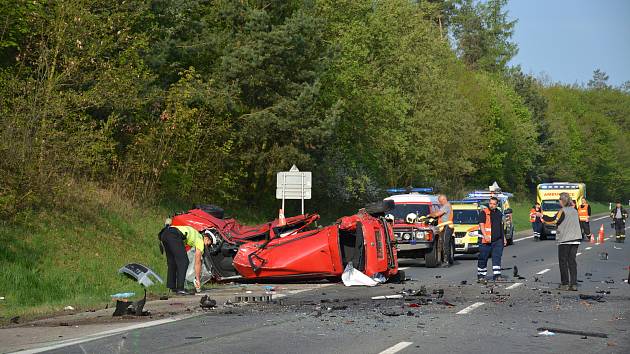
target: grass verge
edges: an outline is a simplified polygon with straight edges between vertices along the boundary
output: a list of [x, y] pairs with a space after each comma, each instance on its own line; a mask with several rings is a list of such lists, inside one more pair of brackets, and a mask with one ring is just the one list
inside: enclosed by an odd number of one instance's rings
[[[5, 298], [0, 304], [1, 321], [5, 322], [13, 316], [32, 317], [59, 311], [68, 305], [80, 310], [103, 305], [110, 301], [110, 294], [131, 291], [142, 294], [142, 287], [132, 280], [117, 273], [118, 269], [128, 263], [135, 262], [145, 264], [161, 275], [166, 275], [165, 257], [160, 254], [156, 236], [168, 211], [157, 208], [141, 208], [120, 198], [105, 190], [93, 188], [82, 192], [88, 195], [71, 211], [42, 211], [37, 213], [22, 215], [18, 221], [8, 225], [0, 225], [0, 242], [3, 246], [0, 250], [0, 295]], [[162, 284], [150, 288], [152, 293], [163, 293], [167, 290]]]
[[[534, 203], [532, 202], [526, 202], [515, 200], [510, 200], [510, 206], [513, 211], [513, 220], [515, 227], [515, 231], [531, 230], [531, 224], [529, 221], [529, 213]], [[608, 204], [597, 202], [590, 202], [592, 214], [594, 215], [608, 212]]]

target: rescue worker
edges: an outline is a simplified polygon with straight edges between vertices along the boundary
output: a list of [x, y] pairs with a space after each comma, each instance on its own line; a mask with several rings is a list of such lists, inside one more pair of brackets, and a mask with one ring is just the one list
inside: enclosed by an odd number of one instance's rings
[[625, 221], [628, 217], [628, 212], [623, 208], [620, 200], [617, 200], [616, 203], [615, 208], [611, 210], [610, 216], [614, 224], [616, 240], [625, 240]]
[[530, 211], [530, 222], [532, 225], [534, 241], [539, 241], [540, 239], [540, 235], [542, 231], [543, 223], [542, 225], [542, 220], [538, 215], [538, 214], [543, 212], [542, 211], [540, 203], [536, 203], [532, 208]]
[[167, 277], [167, 287], [173, 292], [179, 295], [185, 295], [189, 294], [184, 288], [186, 274], [189, 264], [188, 258], [185, 245], [195, 248], [195, 257], [194, 261], [195, 277], [194, 286], [197, 291], [201, 291], [201, 281], [202, 257], [205, 246], [212, 245], [212, 240], [208, 235], [203, 235], [195, 229], [189, 226], [173, 226], [167, 225], [159, 234], [159, 239], [166, 254], [168, 270]]
[[578, 212], [572, 205], [571, 199], [568, 193], [564, 192], [560, 194], [559, 202], [562, 208], [552, 217], [546, 216], [539, 214], [543, 217], [543, 221], [548, 224], [553, 224], [557, 226], [556, 242], [558, 245], [558, 255], [561, 283], [557, 290], [577, 291], [577, 265], [576, 258], [578, 247], [582, 238], [582, 234], [579, 221]]
[[580, 205], [578, 207], [578, 214], [582, 235], [582, 241], [589, 241], [592, 236], [590, 229], [590, 224], [591, 208], [584, 197], [582, 197]]
[[482, 242], [479, 248], [478, 265], [477, 273], [478, 283], [487, 284], [487, 265], [490, 255], [492, 256], [493, 274], [494, 281], [502, 281], [506, 279], [501, 275], [501, 260], [504, 246], [506, 246], [506, 241], [502, 223], [503, 215], [501, 211], [497, 209], [499, 200], [495, 197], [490, 197], [488, 208], [483, 208], [479, 213], [478, 223], [482, 234]]
[[443, 252], [446, 263], [442, 264], [442, 267], [449, 267], [454, 264], [454, 257], [452, 247], [454, 242], [453, 237], [453, 233], [454, 229], [452, 208], [445, 195], [442, 194], [438, 196], [438, 202], [440, 206], [439, 210], [428, 215], [434, 218], [439, 218], [439, 222], [438, 227], [441, 229], [443, 242]]

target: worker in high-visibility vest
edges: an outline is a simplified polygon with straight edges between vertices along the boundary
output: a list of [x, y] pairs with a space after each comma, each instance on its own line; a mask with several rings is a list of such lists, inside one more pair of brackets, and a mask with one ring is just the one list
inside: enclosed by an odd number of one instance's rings
[[542, 211], [540, 203], [536, 203], [532, 208], [530, 211], [530, 218], [529, 220], [532, 225], [534, 242], [535, 241], [539, 241], [540, 239], [540, 235], [542, 231], [543, 225], [541, 218], [539, 216]]
[[506, 242], [503, 224], [503, 215], [501, 211], [497, 209], [498, 201], [497, 197], [491, 197], [487, 208], [482, 209], [479, 214], [479, 227], [482, 234], [482, 242], [479, 248], [478, 264], [477, 275], [479, 283], [486, 284], [487, 267], [488, 259], [492, 254], [493, 276], [494, 281], [504, 281], [505, 279], [501, 274], [501, 262], [504, 245], [506, 247]]
[[582, 233], [582, 241], [588, 241], [592, 235], [590, 229], [590, 224], [591, 208], [584, 197], [582, 197], [580, 205], [577, 207], [580, 226]]

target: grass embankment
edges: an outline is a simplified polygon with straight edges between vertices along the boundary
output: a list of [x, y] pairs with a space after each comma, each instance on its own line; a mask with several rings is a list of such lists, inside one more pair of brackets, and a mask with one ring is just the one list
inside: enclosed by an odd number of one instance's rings
[[[168, 211], [160, 208], [141, 208], [119, 198], [107, 191], [93, 189], [86, 193], [89, 197], [70, 211], [46, 211], [20, 216], [19, 220], [9, 225], [0, 225], [0, 266], [2, 270], [0, 277], [0, 295], [6, 298], [0, 302], [1, 322], [13, 316], [35, 316], [57, 311], [68, 305], [81, 309], [102, 305], [110, 300], [110, 294], [131, 291], [142, 294], [142, 287], [130, 279], [117, 274], [118, 269], [127, 263], [136, 262], [145, 264], [164, 277], [166, 273], [165, 257], [160, 254], [156, 236]], [[162, 284], [150, 288], [152, 293], [162, 293], [167, 290]]]
[[[514, 200], [510, 200], [510, 206], [513, 210], [513, 220], [515, 227], [516, 231], [531, 230], [531, 225], [529, 221], [529, 212], [533, 205], [533, 202], [525, 202]], [[597, 202], [590, 202], [592, 214], [594, 215], [609, 212], [608, 204], [601, 203]]]

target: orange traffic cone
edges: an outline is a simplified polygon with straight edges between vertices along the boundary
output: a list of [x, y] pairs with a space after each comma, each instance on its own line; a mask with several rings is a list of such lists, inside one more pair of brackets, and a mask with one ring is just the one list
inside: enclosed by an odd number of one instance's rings
[[595, 242], [595, 237], [592, 233], [590, 236], [590, 242], [591, 244], [595, 244], [596, 240]]
[[603, 224], [602, 224], [599, 230], [598, 236], [599, 236], [598, 240], [598, 244], [603, 244], [604, 242], [604, 228]]
[[284, 215], [284, 211], [283, 209], [279, 209], [279, 214], [278, 221], [279, 219], [278, 226], [285, 226], [286, 224], [286, 220]]

